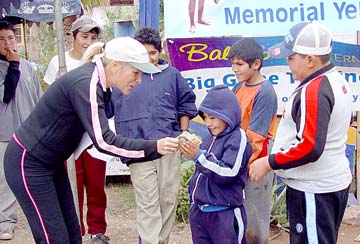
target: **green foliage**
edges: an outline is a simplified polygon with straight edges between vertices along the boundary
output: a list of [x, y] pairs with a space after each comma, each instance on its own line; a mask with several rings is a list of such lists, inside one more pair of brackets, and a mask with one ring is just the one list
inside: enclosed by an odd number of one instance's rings
[[85, 9], [91, 9], [95, 7], [102, 6], [106, 6], [110, 3], [109, 2], [108, 0], [81, 0], [81, 2]]
[[57, 49], [56, 38], [55, 33], [53, 29], [53, 25], [50, 25], [46, 23], [40, 23], [40, 27], [41, 33], [39, 36], [40, 37], [39, 41], [40, 43], [39, 54], [38, 56], [39, 58], [37, 62], [37, 69], [36, 71], [37, 73], [43, 89], [44, 91], [44, 87], [45, 83], [43, 80], [47, 67], [52, 57], [56, 55], [57, 53]]
[[274, 226], [277, 226], [288, 227], [288, 223], [286, 207], [286, 186], [282, 182], [278, 184], [274, 184], [272, 191], [272, 198], [271, 217], [270, 224]]
[[103, 26], [102, 25], [101, 33], [99, 37], [99, 41], [104, 42], [106, 42], [114, 38], [114, 30], [112, 25], [110, 23], [109, 25]]
[[180, 187], [178, 195], [178, 204], [176, 212], [176, 221], [179, 222], [183, 222], [188, 223], [189, 218], [190, 202], [188, 191], [188, 187], [191, 177], [194, 172], [195, 168], [195, 165], [193, 161], [189, 160], [190, 161], [186, 161], [182, 162], [181, 169], [180, 183]]

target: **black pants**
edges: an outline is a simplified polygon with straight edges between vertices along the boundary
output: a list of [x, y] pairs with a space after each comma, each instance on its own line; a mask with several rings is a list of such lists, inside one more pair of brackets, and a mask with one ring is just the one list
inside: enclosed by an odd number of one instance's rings
[[29, 154], [19, 141], [15, 142], [14, 138], [9, 144], [5, 153], [4, 166], [6, 179], [10, 187], [18, 201], [29, 223], [34, 239], [37, 244], [82, 244], [79, 222], [77, 217], [70, 185], [64, 163], [59, 163], [59, 166], [53, 166], [43, 162]]
[[290, 226], [290, 244], [334, 244], [337, 242], [338, 232], [343, 217], [347, 202], [349, 188], [336, 192], [316, 194], [299, 191], [290, 187], [287, 187], [286, 200], [288, 215]]

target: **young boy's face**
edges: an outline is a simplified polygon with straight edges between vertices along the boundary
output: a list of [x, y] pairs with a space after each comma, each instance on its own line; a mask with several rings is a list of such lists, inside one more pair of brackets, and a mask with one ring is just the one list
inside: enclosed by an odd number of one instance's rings
[[294, 54], [288, 57], [288, 63], [289, 67], [293, 74], [293, 79], [298, 81], [302, 81], [312, 73], [312, 70], [310, 73], [307, 69], [308, 62], [306, 56], [298, 54]]
[[238, 82], [244, 82], [252, 83], [252, 82], [255, 77], [257, 78], [257, 75], [259, 72], [258, 68], [259, 70], [258, 62], [254, 62], [251, 66], [241, 58], [239, 58], [235, 57], [231, 59], [232, 65], [232, 69], [235, 74], [236, 77]]
[[158, 66], [158, 62], [160, 55], [159, 49], [158, 51], [154, 46], [155, 45], [149, 44], [144, 44], [145, 47], [148, 53], [150, 61], [153, 65]]
[[16, 44], [16, 38], [15, 33], [11, 30], [2, 29], [1, 31], [0, 29], [0, 54], [1, 54], [5, 56], [7, 55], [9, 49], [14, 49]]
[[73, 49], [78, 52], [83, 54], [89, 46], [93, 43], [98, 41], [98, 34], [94, 31], [90, 32], [78, 32], [74, 38], [73, 43]]
[[212, 135], [215, 136], [216, 136], [223, 132], [228, 126], [228, 124], [222, 120], [218, 118], [208, 114], [204, 112], [203, 115], [203, 119], [204, 117], [205, 124], [209, 129]]

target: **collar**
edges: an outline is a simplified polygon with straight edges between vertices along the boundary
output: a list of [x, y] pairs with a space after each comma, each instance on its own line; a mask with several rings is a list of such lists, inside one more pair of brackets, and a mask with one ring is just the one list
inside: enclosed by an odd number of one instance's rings
[[303, 86], [310, 81], [321, 75], [334, 68], [335, 66], [331, 63], [327, 65], [316, 71], [310, 75], [301, 82], [297, 88], [299, 88]]
[[95, 55], [95, 56], [92, 61], [93, 62], [94, 62], [97, 69], [98, 74], [101, 85], [102, 85], [103, 91], [106, 91], [107, 88], [106, 83], [106, 77], [104, 67], [100, 56]]

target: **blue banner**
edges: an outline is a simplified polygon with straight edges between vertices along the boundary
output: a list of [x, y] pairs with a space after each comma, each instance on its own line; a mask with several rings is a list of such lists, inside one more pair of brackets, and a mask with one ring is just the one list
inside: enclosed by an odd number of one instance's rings
[[283, 35], [296, 23], [307, 21], [315, 21], [321, 23], [333, 32], [347, 32], [360, 30], [360, 0], [334, 0], [330, 1], [322, 0], [310, 0], [294, 1], [274, 0], [270, 1], [258, 0], [224, 0], [208, 1], [190, 0], [184, 1], [164, 0], [165, 38], [203, 37], [227, 36], [236, 35], [259, 35], [263, 36], [276, 35]]
[[[19, 0], [17, 1], [12, 1], [7, 5], [5, 6], [6, 1], [0, 5], [1, 7], [1, 11], [3, 16], [8, 16], [17, 17], [36, 22], [54, 22], [54, 0]], [[81, 12], [81, 5], [80, 0], [62, 0], [62, 12], [63, 18], [74, 15], [79, 15]]]

